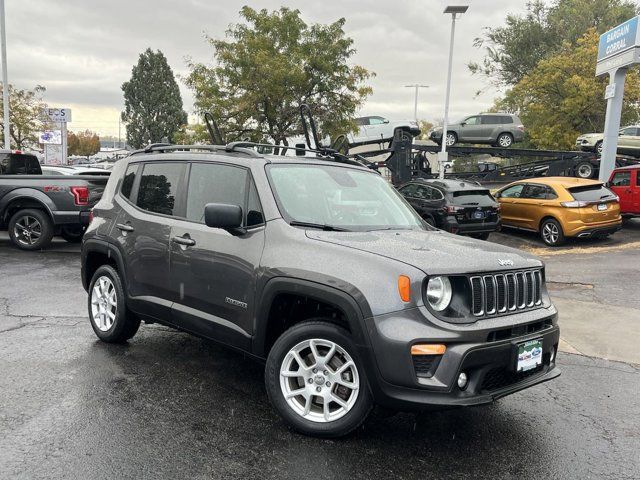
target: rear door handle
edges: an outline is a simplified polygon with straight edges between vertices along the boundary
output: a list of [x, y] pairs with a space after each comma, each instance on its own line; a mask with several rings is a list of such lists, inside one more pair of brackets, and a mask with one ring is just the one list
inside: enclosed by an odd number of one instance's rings
[[121, 223], [115, 225], [120, 230], [126, 232], [133, 232], [134, 230], [134, 229], [131, 225], [127, 224], [119, 224]]
[[196, 241], [192, 239], [187, 236], [185, 237], [176, 236], [171, 239], [174, 243], [184, 246], [194, 246], [196, 245]]

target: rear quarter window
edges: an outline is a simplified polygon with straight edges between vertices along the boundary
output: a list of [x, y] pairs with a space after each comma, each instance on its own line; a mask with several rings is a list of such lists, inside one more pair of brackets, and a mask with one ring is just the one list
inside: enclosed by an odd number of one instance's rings
[[135, 179], [136, 173], [138, 169], [138, 163], [129, 165], [123, 178], [121, 189], [120, 193], [127, 199], [131, 199], [131, 195], [133, 186]]

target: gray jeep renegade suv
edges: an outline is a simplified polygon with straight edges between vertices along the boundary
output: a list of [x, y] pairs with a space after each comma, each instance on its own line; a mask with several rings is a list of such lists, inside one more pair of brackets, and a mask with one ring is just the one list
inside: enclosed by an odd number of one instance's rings
[[521, 251], [446, 233], [428, 226], [382, 176], [352, 161], [263, 155], [245, 147], [155, 147], [117, 162], [82, 243], [82, 282], [88, 293], [88, 311], [93, 331], [105, 342], [123, 342], [134, 336], [141, 322], [157, 322], [216, 341], [266, 361], [265, 380], [267, 393], [275, 409], [289, 425], [304, 433], [319, 436], [342, 436], [361, 425], [375, 404], [395, 410], [487, 404], [496, 399], [559, 376], [554, 363], [559, 340], [557, 313], [546, 291], [542, 261]]

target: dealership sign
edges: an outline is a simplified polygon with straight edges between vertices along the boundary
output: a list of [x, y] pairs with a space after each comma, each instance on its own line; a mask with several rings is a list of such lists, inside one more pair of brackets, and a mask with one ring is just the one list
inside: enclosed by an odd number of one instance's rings
[[71, 122], [71, 109], [65, 108], [46, 108], [45, 113], [53, 122], [62, 123], [66, 123]]
[[45, 145], [49, 144], [56, 145], [62, 145], [62, 134], [61, 130], [50, 130], [42, 133], [39, 138], [39, 143]]
[[639, 19], [640, 17], [636, 16], [601, 35], [599, 41], [596, 72], [597, 76], [640, 61], [640, 36]]

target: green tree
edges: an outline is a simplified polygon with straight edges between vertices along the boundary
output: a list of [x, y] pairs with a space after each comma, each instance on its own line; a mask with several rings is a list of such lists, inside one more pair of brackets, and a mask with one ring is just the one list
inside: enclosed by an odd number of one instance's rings
[[135, 148], [140, 148], [146, 144], [160, 142], [165, 136], [170, 140], [183, 124], [187, 124], [187, 115], [183, 108], [182, 98], [172, 70], [168, 64], [165, 55], [160, 51], [153, 52], [150, 48], [140, 55], [138, 62], [132, 69], [131, 79], [122, 85], [125, 108], [121, 118], [126, 125], [127, 142]]
[[[33, 146], [38, 144], [39, 134], [44, 129], [48, 122], [44, 118], [43, 112], [47, 105], [43, 100], [43, 95], [46, 89], [40, 85], [31, 90], [23, 89], [18, 89], [9, 84], [10, 128], [10, 137], [13, 148], [22, 149], [28, 146]], [[0, 119], [3, 114], [2, 86], [0, 84]], [[2, 129], [2, 141], [4, 141], [4, 123], [2, 120], [0, 128]]]
[[308, 25], [301, 19], [299, 11], [286, 8], [271, 12], [264, 10], [257, 11], [246, 6], [239, 11], [244, 23], [229, 26], [225, 40], [207, 39], [214, 51], [215, 66], [187, 61], [191, 71], [185, 82], [194, 92], [196, 110], [200, 113], [210, 111], [219, 121], [220, 127], [228, 140], [248, 138], [259, 141], [268, 139], [277, 144], [287, 144], [287, 138], [300, 133], [299, 106], [303, 103], [309, 104], [322, 132], [331, 136], [354, 129], [353, 116], [373, 90], [364, 83], [373, 75], [363, 67], [352, 65], [348, 62], [354, 53], [353, 40], [344, 34], [344, 17], [328, 25], [316, 24]]
[[[603, 77], [598, 78], [594, 76], [599, 36], [593, 27], [578, 41], [576, 47], [566, 41], [557, 53], [541, 61], [497, 102], [496, 106], [499, 110], [518, 113], [526, 126], [530, 142], [538, 148], [567, 149], [573, 147], [576, 137], [582, 133], [600, 131], [604, 124], [606, 104], [603, 98], [607, 79]], [[637, 123], [640, 119], [640, 78], [637, 71], [629, 71], [626, 82], [622, 124]]]
[[89, 157], [96, 154], [100, 151], [100, 140], [97, 134], [88, 130], [87, 130], [76, 133], [70, 132], [68, 134], [67, 142], [68, 154], [73, 155], [84, 156]]
[[433, 123], [426, 120], [419, 120], [418, 122], [420, 130], [420, 134], [418, 138], [418, 139], [423, 140], [427, 140], [430, 138], [428, 137], [430, 130], [434, 127]]
[[498, 86], [511, 86], [516, 84], [543, 59], [555, 54], [562, 49], [565, 42], [574, 45], [588, 29], [594, 28], [596, 32], [601, 33], [634, 16], [638, 9], [634, 2], [627, 0], [556, 0], [548, 6], [542, 0], [535, 0], [527, 4], [527, 12], [523, 15], [507, 15], [505, 26], [486, 28], [483, 36], [475, 39], [474, 46], [485, 49], [485, 58], [479, 63], [470, 63], [469, 67], [472, 73], [482, 75]]

